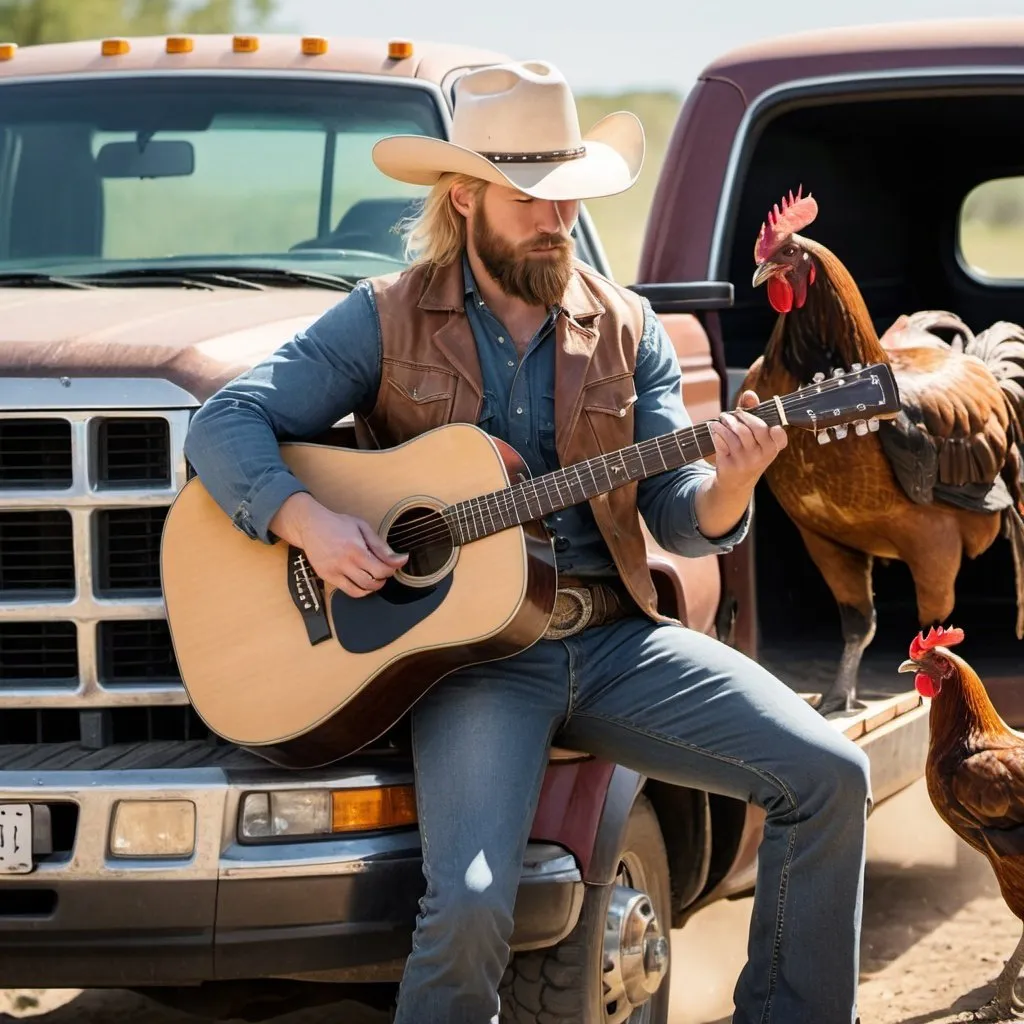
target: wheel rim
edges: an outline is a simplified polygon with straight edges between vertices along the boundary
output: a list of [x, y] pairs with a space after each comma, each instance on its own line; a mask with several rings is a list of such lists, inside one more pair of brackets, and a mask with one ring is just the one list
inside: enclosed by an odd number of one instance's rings
[[603, 999], [606, 1024], [641, 1024], [650, 1020], [653, 1008], [651, 998], [661, 985], [669, 967], [669, 940], [663, 932], [652, 900], [647, 892], [642, 864], [627, 854], [620, 863], [606, 918], [602, 963]]

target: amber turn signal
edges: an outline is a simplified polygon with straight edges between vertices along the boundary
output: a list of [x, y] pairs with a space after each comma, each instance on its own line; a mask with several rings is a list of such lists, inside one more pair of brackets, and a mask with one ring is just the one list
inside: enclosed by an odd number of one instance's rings
[[412, 57], [414, 52], [413, 42], [406, 40], [391, 40], [388, 46], [388, 57], [395, 60], [404, 59]]
[[363, 831], [413, 825], [418, 821], [414, 788], [410, 785], [337, 790], [332, 791], [332, 832], [342, 832]]
[[324, 55], [328, 49], [328, 42], [326, 38], [320, 37], [304, 37], [302, 40], [302, 53], [309, 56]]
[[103, 56], [116, 56], [126, 54], [130, 52], [130, 42], [126, 39], [118, 38], [102, 39], [101, 48], [101, 52]]

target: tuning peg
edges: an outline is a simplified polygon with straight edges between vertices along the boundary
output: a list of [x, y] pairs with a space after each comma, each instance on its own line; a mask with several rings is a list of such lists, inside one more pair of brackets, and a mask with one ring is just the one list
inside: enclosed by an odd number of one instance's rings
[[877, 432], [879, 430], [880, 424], [878, 417], [871, 417], [867, 422], [869, 431], [873, 432]]
[[865, 420], [856, 420], [854, 425], [856, 434], [859, 436], [865, 436], [869, 431], [869, 426]]
[[824, 372], [819, 372], [814, 373], [812, 380], [815, 383], [820, 383], [824, 381], [825, 377]]
[[824, 445], [830, 442], [831, 438], [826, 429], [817, 433], [816, 436], [819, 445]]
[[858, 371], [863, 368], [863, 364], [859, 362], [853, 362], [850, 368], [854, 371]]
[[848, 435], [848, 425], [844, 423], [834, 426], [834, 432], [837, 440], [842, 440]]
[[842, 368], [834, 368], [831, 375], [835, 378], [839, 378], [844, 376], [846, 371]]

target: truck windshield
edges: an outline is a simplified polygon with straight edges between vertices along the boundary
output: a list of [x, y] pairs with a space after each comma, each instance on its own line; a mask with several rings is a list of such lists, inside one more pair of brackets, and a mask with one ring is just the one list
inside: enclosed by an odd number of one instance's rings
[[9, 83], [0, 87], [0, 276], [38, 280], [139, 273], [146, 278], [189, 270], [244, 267], [353, 278], [394, 271], [404, 263], [402, 239], [393, 228], [426, 190], [389, 179], [374, 168], [370, 149], [382, 135], [405, 133], [441, 137], [444, 128], [435, 94], [412, 84], [271, 75], [120, 75], [91, 79]]

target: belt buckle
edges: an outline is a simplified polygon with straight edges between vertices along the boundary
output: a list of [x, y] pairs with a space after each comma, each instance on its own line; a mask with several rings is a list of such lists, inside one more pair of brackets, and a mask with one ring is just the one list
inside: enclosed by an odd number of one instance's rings
[[575, 635], [587, 627], [593, 614], [593, 599], [590, 590], [584, 587], [564, 587], [557, 590], [555, 605], [549, 625], [543, 636], [544, 639], [561, 639]]

